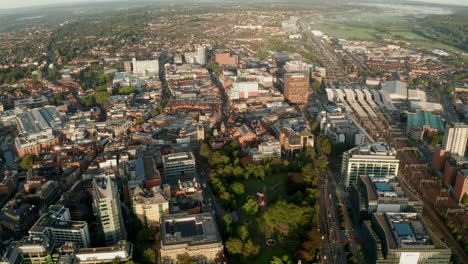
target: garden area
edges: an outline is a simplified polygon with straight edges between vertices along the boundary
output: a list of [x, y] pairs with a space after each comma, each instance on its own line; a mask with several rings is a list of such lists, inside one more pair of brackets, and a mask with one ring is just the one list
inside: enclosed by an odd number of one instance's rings
[[328, 170], [326, 157], [317, 155], [314, 149], [310, 148], [298, 154], [291, 160], [282, 160], [278, 158], [268, 159], [256, 164], [246, 155], [237, 142], [229, 142], [221, 150], [211, 151], [206, 143], [201, 145], [200, 155], [211, 169], [209, 180], [212, 187], [220, 199], [227, 213], [222, 218], [222, 232], [229, 260], [233, 263], [296, 263], [300, 260], [304, 263], [315, 263], [320, 261], [321, 234], [317, 231], [319, 212], [319, 196], [318, 181], [320, 173]]

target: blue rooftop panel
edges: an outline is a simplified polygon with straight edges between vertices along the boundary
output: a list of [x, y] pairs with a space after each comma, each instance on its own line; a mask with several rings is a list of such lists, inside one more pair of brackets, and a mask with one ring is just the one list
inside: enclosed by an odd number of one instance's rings
[[409, 224], [410, 223], [394, 223], [394, 228], [398, 236], [405, 236], [412, 235], [413, 233], [413, 232]]
[[389, 184], [390, 183], [384, 182], [376, 182], [375, 184], [375, 188], [376, 187], [378, 191], [387, 192], [387, 191], [391, 191], [393, 190]]

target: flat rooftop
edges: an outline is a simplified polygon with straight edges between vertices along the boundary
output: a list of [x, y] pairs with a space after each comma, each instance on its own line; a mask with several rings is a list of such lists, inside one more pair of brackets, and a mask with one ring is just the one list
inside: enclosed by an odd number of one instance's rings
[[370, 200], [375, 200], [397, 198], [407, 198], [407, 197], [396, 177], [382, 176], [375, 176], [369, 175], [371, 176], [361, 176], [361, 180], [364, 184], [367, 191], [369, 201]]
[[181, 153], [176, 153], [165, 155], [163, 157], [164, 162], [172, 162], [190, 160], [194, 160], [194, 157], [192, 153], [190, 152], [179, 152]]
[[[387, 239], [389, 249], [413, 249], [411, 250], [419, 249], [423, 250], [434, 249], [433, 237], [430, 235], [426, 225], [421, 217], [418, 213], [378, 213], [373, 215], [384, 232]], [[440, 245], [444, 245], [442, 242], [438, 241]]]
[[172, 214], [163, 217], [162, 231], [161, 240], [163, 245], [168, 245], [185, 243], [193, 245], [195, 244], [216, 243], [221, 241], [217, 225], [213, 215], [210, 213], [206, 213], [191, 215], [184, 213], [179, 214]]

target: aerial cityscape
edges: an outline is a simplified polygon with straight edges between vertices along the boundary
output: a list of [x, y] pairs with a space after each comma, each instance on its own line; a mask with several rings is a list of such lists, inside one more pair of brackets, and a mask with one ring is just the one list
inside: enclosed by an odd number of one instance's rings
[[468, 264], [468, 1], [380, 0], [257, 0], [249, 1], [135, 0], [88, 1], [46, 0], [14, 2], [0, 0], [0, 264], [154, 264], [216, 264], [220, 263], [289, 264], [310, 263], [335, 264]]

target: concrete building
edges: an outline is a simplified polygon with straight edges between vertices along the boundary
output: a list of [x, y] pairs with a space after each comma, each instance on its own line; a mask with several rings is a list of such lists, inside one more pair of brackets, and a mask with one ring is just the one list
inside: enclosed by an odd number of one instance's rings
[[182, 152], [178, 153], [170, 154], [162, 156], [164, 172], [166, 182], [175, 183], [179, 180], [183, 181], [192, 179], [196, 174], [196, 164], [195, 159], [193, 153], [189, 152]]
[[422, 202], [412, 195], [408, 196], [403, 190], [397, 177], [391, 176], [360, 176], [358, 182], [355, 182], [352, 187], [350, 193], [351, 201], [355, 210], [356, 220], [360, 221], [365, 220], [369, 220], [374, 213], [395, 212], [413, 212], [415, 211], [422, 212]]
[[3, 207], [0, 213], [0, 224], [2, 228], [2, 234], [8, 234], [10, 237], [18, 239], [26, 235], [29, 229], [36, 221], [39, 217], [39, 207], [31, 204], [17, 201], [10, 201]]
[[244, 99], [248, 99], [251, 97], [258, 97], [259, 93], [259, 86], [258, 82], [234, 82], [233, 85], [229, 91], [229, 98], [232, 100]]
[[124, 240], [120, 240], [114, 245], [106, 247], [88, 248], [83, 248], [79, 249], [74, 243], [67, 243], [59, 249], [59, 254], [57, 264], [98, 264], [111, 263], [117, 259], [120, 263], [124, 263], [131, 260], [133, 251], [133, 245], [129, 242]]
[[201, 65], [205, 65], [206, 63], [206, 48], [203, 46], [201, 46], [197, 48], [197, 63]]
[[53, 205], [48, 208], [48, 212], [44, 213], [29, 231], [29, 235], [34, 237], [47, 236], [54, 247], [59, 247], [68, 242], [74, 242], [78, 247], [85, 248], [89, 247], [91, 242], [87, 223], [84, 221], [72, 221], [69, 210], [62, 205]]
[[309, 75], [302, 73], [286, 73], [284, 76], [284, 83], [283, 92], [284, 96], [290, 103], [297, 104], [307, 104], [308, 100], [309, 90]]
[[132, 60], [132, 67], [133, 73], [142, 74], [158, 74], [159, 72], [159, 61], [157, 60], [149, 60], [137, 61], [135, 57]]
[[150, 190], [144, 190], [140, 187], [137, 187], [134, 191], [132, 199], [132, 205], [134, 213], [143, 224], [148, 227], [159, 227], [160, 222], [163, 215], [169, 214], [169, 199], [158, 190], [160, 188], [154, 188]]
[[0, 264], [33, 264], [54, 263], [54, 260], [52, 258], [52, 254], [53, 247], [47, 236], [42, 236], [36, 237], [25, 236], [21, 240], [12, 242], [4, 254], [0, 259]]
[[465, 196], [468, 192], [468, 169], [464, 169], [459, 171], [456, 177], [454, 187], [453, 193], [456, 199], [460, 202], [462, 202]]
[[311, 64], [301, 61], [289, 61], [285, 63], [284, 67], [283, 67], [286, 72], [304, 72], [310, 74], [310, 73], [314, 66], [315, 65]]
[[186, 63], [191, 64], [205, 65], [206, 63], [206, 48], [202, 46], [198, 47], [197, 47], [195, 52], [186, 52], [184, 55]]
[[17, 100], [14, 101], [14, 107], [15, 109], [24, 108], [37, 108], [45, 106], [50, 104], [48, 99], [44, 96], [40, 97], [34, 98], [29, 98]]
[[93, 179], [93, 208], [101, 223], [105, 237], [106, 245], [114, 245], [120, 240], [125, 239], [126, 233], [121, 212], [119, 196], [116, 184], [112, 181], [110, 177], [99, 177]]
[[369, 144], [356, 147], [343, 153], [342, 168], [342, 174], [344, 183], [346, 187], [350, 187], [353, 182], [357, 181], [359, 176], [367, 175], [382, 176], [398, 176], [399, 161], [396, 156], [396, 150], [388, 146], [378, 143], [369, 143]]
[[468, 125], [461, 123], [453, 123], [446, 128], [444, 138], [443, 145], [443, 149], [447, 150], [453, 155], [465, 156], [466, 148], [468, 141]]
[[349, 116], [345, 114], [339, 112], [335, 113], [328, 113], [324, 111], [321, 114], [320, 129], [321, 133], [325, 134], [330, 139], [333, 144], [346, 144], [350, 146], [362, 145], [366, 138], [365, 136], [353, 122]]
[[210, 213], [206, 213], [191, 215], [184, 213], [179, 214], [173, 214], [163, 217], [163, 222], [161, 226], [161, 258], [163, 263], [176, 263], [177, 255], [186, 254], [192, 257], [194, 261], [204, 261], [201, 263], [219, 263], [221, 257], [223, 253], [223, 244], [218, 229], [214, 215]]
[[258, 145], [258, 151], [262, 156], [263, 159], [276, 157], [280, 158], [281, 156], [281, 146], [280, 142], [276, 139], [273, 139], [263, 142]]
[[451, 251], [426, 225], [420, 214], [416, 213], [375, 213], [371, 221], [365, 221], [364, 227], [365, 231], [364, 241], [362, 242], [366, 245], [365, 251], [367, 263], [374, 264], [374, 263], [389, 264], [438, 264], [449, 263], [451, 255]]

